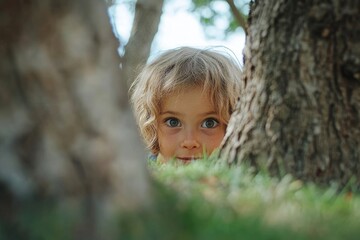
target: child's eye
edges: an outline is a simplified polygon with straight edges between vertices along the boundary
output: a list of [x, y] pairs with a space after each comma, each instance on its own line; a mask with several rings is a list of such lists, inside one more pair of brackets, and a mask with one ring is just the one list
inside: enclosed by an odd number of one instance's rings
[[170, 127], [180, 127], [181, 125], [180, 121], [178, 119], [174, 118], [169, 118], [165, 120], [165, 124]]
[[206, 128], [214, 128], [219, 125], [219, 122], [213, 118], [207, 118], [209, 119], [205, 119], [201, 126], [201, 127]]

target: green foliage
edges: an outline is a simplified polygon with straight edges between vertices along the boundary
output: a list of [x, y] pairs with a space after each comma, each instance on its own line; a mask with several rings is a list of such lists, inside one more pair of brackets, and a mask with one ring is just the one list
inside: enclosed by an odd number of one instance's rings
[[228, 25], [227, 29], [226, 30], [226, 34], [234, 32], [238, 29], [239, 25], [235, 20], [236, 19], [232, 18]]
[[194, 0], [192, 1], [195, 6], [198, 7], [205, 7], [209, 5], [211, 5], [209, 4], [213, 1], [211, 0]]
[[339, 239], [356, 239], [360, 232], [358, 228], [360, 222], [360, 197], [347, 191], [339, 193], [335, 186], [326, 189], [322, 189], [312, 184], [305, 184], [286, 175], [281, 179], [273, 179], [265, 172], [255, 174], [248, 166], [230, 167], [214, 160], [209, 159], [194, 162], [188, 165], [174, 163], [166, 164], [150, 163], [150, 170], [157, 181], [172, 191], [181, 207], [182, 211], [188, 212], [187, 216], [193, 219], [192, 239]]
[[0, 218], [0, 240], [15, 239], [42, 240], [56, 240], [71, 239], [76, 221], [75, 212], [63, 211], [52, 203], [40, 201], [35, 202], [31, 201], [32, 202], [25, 202], [18, 206], [16, 218], [14, 214], [13, 219], [6, 219]]
[[[194, 239], [198, 240], [241, 239], [357, 239], [360, 232], [358, 227], [360, 223], [360, 196], [351, 192], [351, 181], [346, 191], [338, 192], [336, 185], [324, 189], [312, 184], [306, 184], [287, 175], [280, 179], [272, 178], [264, 171], [256, 173], [248, 166], [229, 166], [218, 160], [215, 154], [206, 159], [185, 165], [175, 161], [165, 164], [161, 164], [157, 162], [149, 162], [149, 168], [153, 178], [154, 184], [153, 198], [157, 201], [149, 209], [132, 212], [112, 212], [112, 218], [106, 222], [101, 222], [101, 237], [97, 239], [125, 239], [129, 240], [166, 239], [179, 240]], [[76, 239], [76, 232], [89, 230], [89, 227], [81, 216], [84, 216], [83, 209], [80, 205], [71, 205], [69, 213], [69, 206], [59, 206], [53, 203], [33, 202], [19, 206], [17, 218], [10, 221], [0, 218], [0, 239], [38, 239], [42, 240], [71, 239]]]
[[[210, 38], [218, 38], [221, 36], [225, 38], [230, 34], [242, 28], [239, 23], [234, 16], [234, 13], [232, 13], [228, 4], [227, 1], [219, 0], [192, 0], [192, 6], [191, 10], [199, 19], [200, 23], [204, 26], [205, 34]], [[235, 0], [234, 2], [237, 7], [239, 14], [246, 18], [248, 13], [248, 5], [250, 1], [246, 0]]]

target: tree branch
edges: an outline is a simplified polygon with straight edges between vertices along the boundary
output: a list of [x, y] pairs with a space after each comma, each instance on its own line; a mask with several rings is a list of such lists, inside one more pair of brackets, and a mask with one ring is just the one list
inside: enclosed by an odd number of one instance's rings
[[247, 21], [244, 15], [244, 14], [241, 13], [236, 6], [233, 0], [226, 0], [226, 1], [230, 7], [230, 9], [234, 17], [240, 26], [241, 27], [244, 29], [245, 33], [247, 33]]

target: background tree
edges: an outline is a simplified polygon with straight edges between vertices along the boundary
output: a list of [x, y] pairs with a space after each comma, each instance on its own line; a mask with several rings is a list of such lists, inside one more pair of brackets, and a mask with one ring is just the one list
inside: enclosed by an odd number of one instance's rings
[[[128, 211], [145, 209], [152, 205], [152, 196], [145, 159], [126, 97], [127, 91], [121, 83], [117, 50], [118, 43], [112, 32], [107, 14], [105, 2], [96, 0], [68, 1], [55, 2], [50, 0], [21, 1], [17, 0], [5, 0], [0, 3], [2, 18], [0, 25], [0, 199], [0, 235], [8, 239], [38, 239], [31, 230], [32, 223], [43, 217], [48, 222], [53, 214], [47, 211], [43, 216], [40, 210], [49, 204], [54, 204], [61, 209], [74, 209], [73, 213], [79, 213], [79, 223], [73, 225], [71, 238], [88, 239], [100, 238], [98, 230], [106, 213], [119, 207], [123, 211]], [[33, 211], [29, 222], [23, 222], [25, 211]], [[45, 227], [36, 231], [46, 231]]]
[[236, 110], [231, 119], [222, 147], [221, 156], [231, 164], [247, 162], [259, 169], [265, 168], [275, 175], [290, 173], [298, 178], [328, 184], [334, 181], [344, 185], [352, 178], [358, 187], [360, 183], [360, 31], [360, 2], [352, 0], [342, 1], [333, 1], [318, 0], [314, 1], [253, 1], [250, 12], [248, 33], [245, 51], [244, 87]]
[[[129, 87], [137, 74], [140, 67], [145, 64], [150, 54], [151, 45], [157, 32], [161, 17], [164, 0], [139, 0], [135, 1], [129, 1], [126, 3], [128, 8], [134, 10], [134, 18], [129, 39], [128, 39], [127, 43], [122, 42], [120, 37], [120, 48], [123, 49], [121, 56], [121, 79], [124, 79], [125, 86]], [[110, 4], [125, 4], [115, 0]]]
[[150, 54], [151, 45], [158, 28], [160, 21], [162, 10], [164, 0], [137, 0], [136, 5], [134, 20], [129, 40], [125, 47], [125, 53], [122, 58], [121, 64], [122, 64], [123, 73], [122, 78], [127, 80], [127, 82], [131, 84], [138, 70], [139, 66], [145, 64]]
[[[122, 79], [127, 80], [122, 84], [129, 86], [132, 82], [137, 74], [139, 69], [147, 60], [151, 51], [151, 46], [161, 20], [162, 11], [164, 4], [171, 4], [173, 0], [133, 0], [125, 1], [107, 0], [108, 6], [111, 7], [115, 5], [125, 5], [134, 16], [131, 33], [128, 41], [115, 32], [120, 41], [122, 74]], [[190, 11], [197, 16], [204, 27], [207, 37], [215, 37], [209, 33], [211, 27], [216, 33], [217, 38], [219, 31], [224, 30], [224, 39], [230, 34], [238, 30], [238, 28], [246, 29], [246, 14], [248, 2], [243, 0], [239, 1], [228, 0], [206, 1], [193, 0]], [[226, 22], [227, 26], [225, 29], [221, 29], [216, 24], [219, 19], [222, 23]], [[223, 2], [229, 8], [224, 12], [222, 7], [219, 8], [218, 4]], [[110, 11], [114, 23], [116, 16]], [[115, 28], [119, 29], [124, 26], [119, 25]]]

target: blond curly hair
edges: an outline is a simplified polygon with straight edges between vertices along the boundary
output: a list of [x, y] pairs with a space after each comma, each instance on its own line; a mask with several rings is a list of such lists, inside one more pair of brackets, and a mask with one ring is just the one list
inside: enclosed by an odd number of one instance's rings
[[224, 51], [218, 51], [214, 46], [213, 48], [201, 49], [189, 47], [181, 47], [166, 51], [145, 66], [135, 80], [130, 89], [132, 106], [138, 126], [148, 148], [153, 154], [157, 154], [159, 150], [157, 131], [157, 118], [160, 113], [161, 104], [162, 100], [171, 94], [191, 88], [200, 86], [209, 95], [216, 112], [221, 116], [222, 120], [227, 124], [236, 102], [240, 94], [241, 82], [241, 68], [239, 63], [228, 53]]

